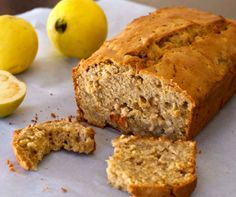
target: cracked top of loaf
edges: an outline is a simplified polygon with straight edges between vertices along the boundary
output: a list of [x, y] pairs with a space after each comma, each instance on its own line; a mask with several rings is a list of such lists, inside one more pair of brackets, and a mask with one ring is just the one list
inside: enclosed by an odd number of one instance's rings
[[194, 102], [202, 101], [211, 91], [216, 86], [217, 82], [223, 80], [234, 68], [236, 64], [236, 23], [232, 20], [226, 19], [220, 16], [190, 8], [179, 7], [167, 8], [160, 9], [146, 16], [143, 16], [132, 21], [125, 29], [125, 30], [112, 39], [104, 43], [102, 47], [89, 58], [81, 61], [78, 70], [80, 73], [80, 69], [87, 69], [91, 65], [107, 62], [116, 64], [122, 66], [131, 66], [136, 73], [144, 73], [156, 76], [164, 80], [168, 81], [175, 86], [187, 92]]

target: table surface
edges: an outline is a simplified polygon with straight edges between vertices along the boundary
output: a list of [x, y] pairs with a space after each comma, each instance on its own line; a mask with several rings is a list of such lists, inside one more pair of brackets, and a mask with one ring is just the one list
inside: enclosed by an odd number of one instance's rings
[[[109, 196], [128, 197], [127, 193], [116, 190], [107, 185], [106, 170], [105, 160], [112, 154], [113, 150], [110, 143], [113, 138], [120, 134], [111, 128], [100, 129], [95, 127], [96, 135], [97, 149], [93, 155], [87, 156], [75, 154], [71, 154], [63, 151], [57, 153], [53, 153], [45, 158], [40, 164], [38, 172], [26, 172], [17, 165], [10, 143], [13, 130], [24, 127], [31, 122], [31, 120], [37, 112], [40, 122], [51, 119], [50, 113], [55, 112], [59, 117], [63, 117], [75, 114], [76, 108], [75, 104], [71, 78], [71, 69], [77, 62], [76, 60], [65, 58], [58, 54], [51, 45], [46, 34], [46, 22], [50, 9], [38, 9], [20, 16], [27, 20], [33, 25], [37, 32], [39, 37], [39, 52], [32, 66], [25, 72], [17, 76], [19, 79], [26, 82], [28, 89], [26, 97], [20, 108], [12, 115], [0, 121], [0, 197], [16, 197], [20, 196], [27, 197], [62, 197], [66, 196], [73, 197], [88, 197], [93, 196], [100, 197]], [[235, 152], [236, 148], [236, 96], [234, 96], [208, 125], [203, 130], [196, 139], [198, 147], [202, 152], [197, 158], [197, 167], [198, 185], [192, 197], [234, 197], [236, 193], [236, 156]], [[99, 4], [104, 10], [107, 16], [109, 24], [109, 38], [121, 31], [128, 22], [137, 17], [148, 13], [154, 9], [132, 3], [129, 1], [113, 0], [99, 0]], [[204, 4], [197, 4], [204, 1], [199, 0], [194, 2], [189, 0], [185, 5], [202, 8], [205, 10], [210, 10], [229, 17], [236, 18], [233, 12], [227, 11], [233, 9], [225, 2], [215, 1], [214, 7], [204, 7]], [[164, 0], [166, 1], [144, 1], [157, 7], [169, 6], [170, 3], [177, 4], [176, 1]], [[10, 172], [6, 164], [7, 159], [12, 161], [16, 167], [17, 173]], [[68, 194], [61, 192], [61, 187], [68, 188]], [[2, 0], [0, 0], [0, 8], [2, 8]], [[222, 5], [227, 5], [227, 9]], [[53, 93], [52, 97], [49, 93]]]

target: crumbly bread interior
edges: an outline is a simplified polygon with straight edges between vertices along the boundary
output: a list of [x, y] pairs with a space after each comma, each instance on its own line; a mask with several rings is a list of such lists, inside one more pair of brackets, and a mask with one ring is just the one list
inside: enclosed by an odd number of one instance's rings
[[44, 156], [52, 151], [57, 151], [63, 149], [70, 151], [88, 154], [95, 150], [94, 131], [90, 128], [86, 128], [75, 120], [67, 119], [57, 120], [39, 124], [29, 126], [23, 129], [14, 132], [12, 145], [17, 159], [21, 166], [27, 170], [37, 170], [38, 163], [42, 160]]
[[109, 183], [114, 187], [126, 191], [130, 185], [161, 187], [169, 187], [182, 186], [192, 182], [196, 179], [195, 170], [195, 154], [196, 150], [195, 143], [191, 141], [173, 141], [162, 138], [157, 138], [133, 136], [125, 137], [127, 136], [122, 136], [112, 141], [114, 148], [114, 153], [107, 162], [108, 163], [107, 172]]
[[168, 136], [174, 139], [179, 138], [185, 138], [185, 128], [188, 123], [188, 120], [192, 106], [190, 102], [182, 93], [178, 92], [164, 81], [158, 79], [144, 74], [135, 74], [135, 71], [130, 67], [119, 66], [111, 63], [102, 63], [98, 65], [91, 66], [89, 70], [81, 74], [78, 79], [80, 86], [80, 108], [82, 109], [84, 118], [88, 120], [90, 123], [101, 126], [108, 124], [120, 129], [126, 134], [130, 133], [142, 135]]

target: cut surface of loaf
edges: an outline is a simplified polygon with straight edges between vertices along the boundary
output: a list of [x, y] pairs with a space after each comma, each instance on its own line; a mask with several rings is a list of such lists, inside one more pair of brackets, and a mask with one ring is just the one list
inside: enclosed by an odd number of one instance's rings
[[81, 61], [79, 65], [73, 69], [73, 78], [79, 116], [90, 123], [102, 127], [108, 124], [122, 131], [126, 134], [131, 133], [141, 135], [167, 136], [176, 139], [192, 139], [201, 129], [219, 110], [224, 104], [236, 91], [236, 23], [219, 16], [194, 9], [177, 7], [160, 9], [148, 15], [136, 19], [127, 26], [125, 30], [111, 40], [105, 42], [103, 46], [89, 58]]
[[195, 142], [189, 141], [183, 141], [179, 140], [175, 142], [162, 137], [160, 138], [133, 136], [125, 136], [123, 135], [112, 141], [114, 149], [114, 153], [108, 160], [107, 174], [109, 183], [114, 187], [129, 192], [132, 196], [139, 197], [152, 197], [157, 196], [174, 197], [185, 197], [190, 196], [196, 186], [197, 178], [195, 172], [195, 168], [196, 146]]
[[12, 146], [17, 160], [22, 167], [27, 170], [37, 170], [38, 163], [42, 160], [44, 156], [52, 151], [57, 151], [63, 149], [70, 151], [87, 154], [92, 153], [95, 149], [94, 131], [90, 128], [86, 128], [74, 119], [68, 118], [69, 119], [56, 120], [29, 126], [23, 129], [16, 130], [13, 135]]

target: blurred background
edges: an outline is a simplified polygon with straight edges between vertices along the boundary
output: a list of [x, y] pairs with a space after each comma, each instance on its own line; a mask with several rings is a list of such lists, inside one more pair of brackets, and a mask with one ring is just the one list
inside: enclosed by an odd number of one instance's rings
[[[186, 6], [193, 7], [208, 11], [214, 12], [225, 16], [231, 18], [235, 18], [236, 20], [236, 0], [131, 0], [131, 1], [147, 5], [158, 8], [159, 7], [164, 7], [177, 5], [180, 6]], [[34, 8], [37, 7], [52, 7], [60, 0], [0, 0], [0, 14], [18, 14]], [[109, 1], [113, 1], [115, 0], [111, 0]]]
[[9, 14], [13, 15], [14, 14], [18, 14], [24, 12], [28, 10], [30, 10], [36, 7], [52, 7], [60, 0], [0, 0], [0, 14]]

